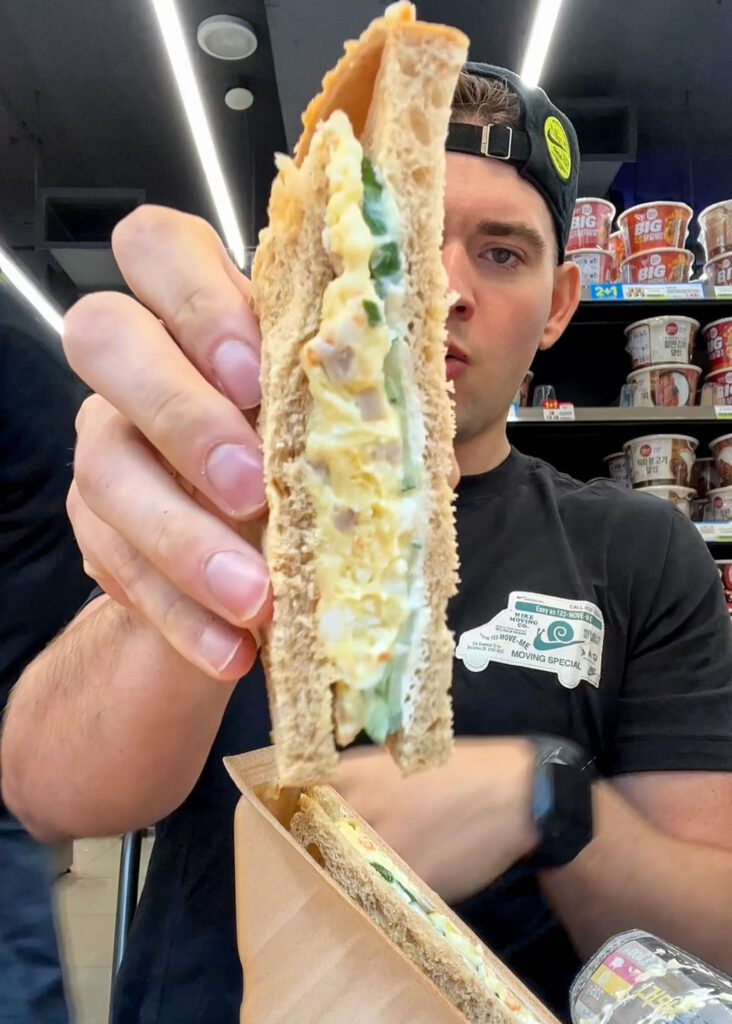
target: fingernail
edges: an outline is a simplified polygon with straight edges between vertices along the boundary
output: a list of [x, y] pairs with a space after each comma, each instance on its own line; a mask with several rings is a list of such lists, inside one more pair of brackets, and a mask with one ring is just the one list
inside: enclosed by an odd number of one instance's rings
[[263, 507], [265, 503], [262, 457], [255, 449], [239, 445], [224, 443], [213, 448], [208, 457], [205, 468], [205, 473], [209, 481], [224, 501], [232, 515], [248, 515]]
[[242, 410], [253, 408], [260, 403], [261, 393], [259, 380], [260, 362], [255, 352], [242, 342], [231, 340], [220, 344], [213, 354], [211, 360], [213, 370], [218, 382], [230, 399]]
[[205, 566], [205, 575], [209, 591], [215, 600], [235, 616], [236, 620], [243, 623], [252, 620], [262, 608], [268, 596], [269, 590], [269, 578], [264, 564], [254, 559], [235, 551], [223, 551], [216, 553], [209, 558]]
[[197, 647], [200, 657], [217, 672], [224, 672], [235, 658], [241, 648], [243, 637], [236, 637], [233, 630], [222, 624], [214, 622], [206, 628], [199, 639]]

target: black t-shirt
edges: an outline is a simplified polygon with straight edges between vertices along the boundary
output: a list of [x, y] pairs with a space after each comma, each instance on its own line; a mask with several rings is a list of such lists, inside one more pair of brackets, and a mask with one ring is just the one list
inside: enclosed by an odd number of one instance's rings
[[[538, 460], [514, 452], [496, 471], [461, 480], [456, 513], [463, 580], [449, 612], [460, 655], [454, 662], [455, 727], [457, 735], [508, 735], [543, 732], [571, 738], [594, 754], [600, 771], [607, 775], [660, 770], [732, 770], [732, 630], [716, 569], [695, 528], [666, 502], [620, 489], [606, 480], [581, 484]], [[268, 744], [269, 721], [260, 666], [235, 688], [206, 767], [188, 800], [159, 825], [148, 876], [117, 987], [116, 1024], [236, 1024], [243, 983], [235, 943], [232, 818], [238, 794], [222, 766], [222, 757]], [[580, 964], [567, 937], [544, 903], [535, 876], [518, 865], [488, 889], [456, 908], [489, 945], [550, 1005], [564, 1015], [569, 984]]]
[[82, 561], [64, 506], [71, 479], [75, 438], [74, 419], [86, 391], [67, 365], [59, 344], [12, 323], [4, 323], [0, 313], [0, 436], [3, 452], [0, 458], [0, 713], [10, 691], [23, 669], [73, 616], [89, 591], [90, 581], [83, 571]]

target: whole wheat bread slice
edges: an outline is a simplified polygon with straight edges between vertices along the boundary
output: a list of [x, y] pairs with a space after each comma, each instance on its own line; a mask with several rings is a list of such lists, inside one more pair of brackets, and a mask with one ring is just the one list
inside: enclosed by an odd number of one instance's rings
[[[331, 788], [319, 786], [305, 791], [300, 797], [299, 810], [292, 818], [290, 828], [292, 835], [318, 859], [344, 892], [360, 906], [371, 919], [442, 992], [472, 1024], [516, 1024], [516, 1020], [458, 954], [433, 928], [429, 922], [396, 895], [391, 885], [356, 853], [350, 843], [333, 824], [340, 820], [356, 821], [361, 833], [382, 850], [413, 885], [414, 892], [447, 918], [475, 945], [480, 942], [465, 924], [378, 836]], [[552, 1022], [552, 1016], [488, 949], [483, 947], [488, 968], [537, 1022]]]
[[270, 199], [269, 225], [261, 234], [253, 272], [253, 300], [262, 330], [262, 432], [269, 521], [264, 543], [275, 599], [274, 618], [263, 648], [279, 776], [283, 785], [302, 785], [331, 779], [337, 765], [331, 688], [337, 680], [332, 667], [318, 650], [313, 556], [317, 543], [314, 509], [304, 482], [303, 456], [311, 398], [300, 362], [301, 347], [319, 331], [321, 296], [335, 272], [322, 240], [327, 194], [325, 171], [327, 156], [316, 126], [338, 108], [346, 113], [365, 150], [384, 175], [397, 201], [403, 232], [408, 334], [427, 431], [425, 459], [430, 516], [423, 569], [431, 614], [423, 645], [409, 727], [391, 739], [392, 752], [405, 772], [436, 765], [448, 757], [452, 741], [452, 711], [449, 697], [453, 643], [445, 622], [446, 603], [457, 587], [457, 565], [451, 492], [447, 482], [454, 422], [444, 374], [444, 326], [448, 311], [447, 282], [440, 251], [444, 197], [445, 140], [453, 90], [467, 51], [467, 38], [456, 30], [415, 21], [412, 5], [404, 3], [389, 17], [376, 20], [358, 41], [346, 44], [345, 54], [303, 116], [304, 129], [293, 161], [281, 161]]

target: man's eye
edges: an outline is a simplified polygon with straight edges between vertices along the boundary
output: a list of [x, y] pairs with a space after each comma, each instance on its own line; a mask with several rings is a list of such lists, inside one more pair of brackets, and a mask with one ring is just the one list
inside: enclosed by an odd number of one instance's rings
[[512, 251], [508, 249], [500, 247], [493, 247], [486, 250], [482, 253], [482, 258], [497, 265], [502, 266], [516, 265], [521, 262], [518, 256]]
[[505, 264], [510, 263], [511, 259], [515, 258], [515, 254], [509, 250], [504, 248], [491, 249], [491, 254], [493, 261], [499, 264]]

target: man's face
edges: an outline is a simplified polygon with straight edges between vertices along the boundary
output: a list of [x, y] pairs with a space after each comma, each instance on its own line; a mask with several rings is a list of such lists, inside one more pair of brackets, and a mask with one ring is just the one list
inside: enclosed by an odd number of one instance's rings
[[510, 166], [501, 161], [448, 152], [447, 163], [443, 259], [452, 293], [456, 293], [447, 322], [448, 336], [447, 374], [455, 386], [457, 429], [456, 444], [466, 443], [506, 418], [506, 412], [538, 348], [550, 348], [573, 313], [579, 294], [579, 274], [573, 264], [556, 265], [556, 237], [550, 213], [541, 195]]

